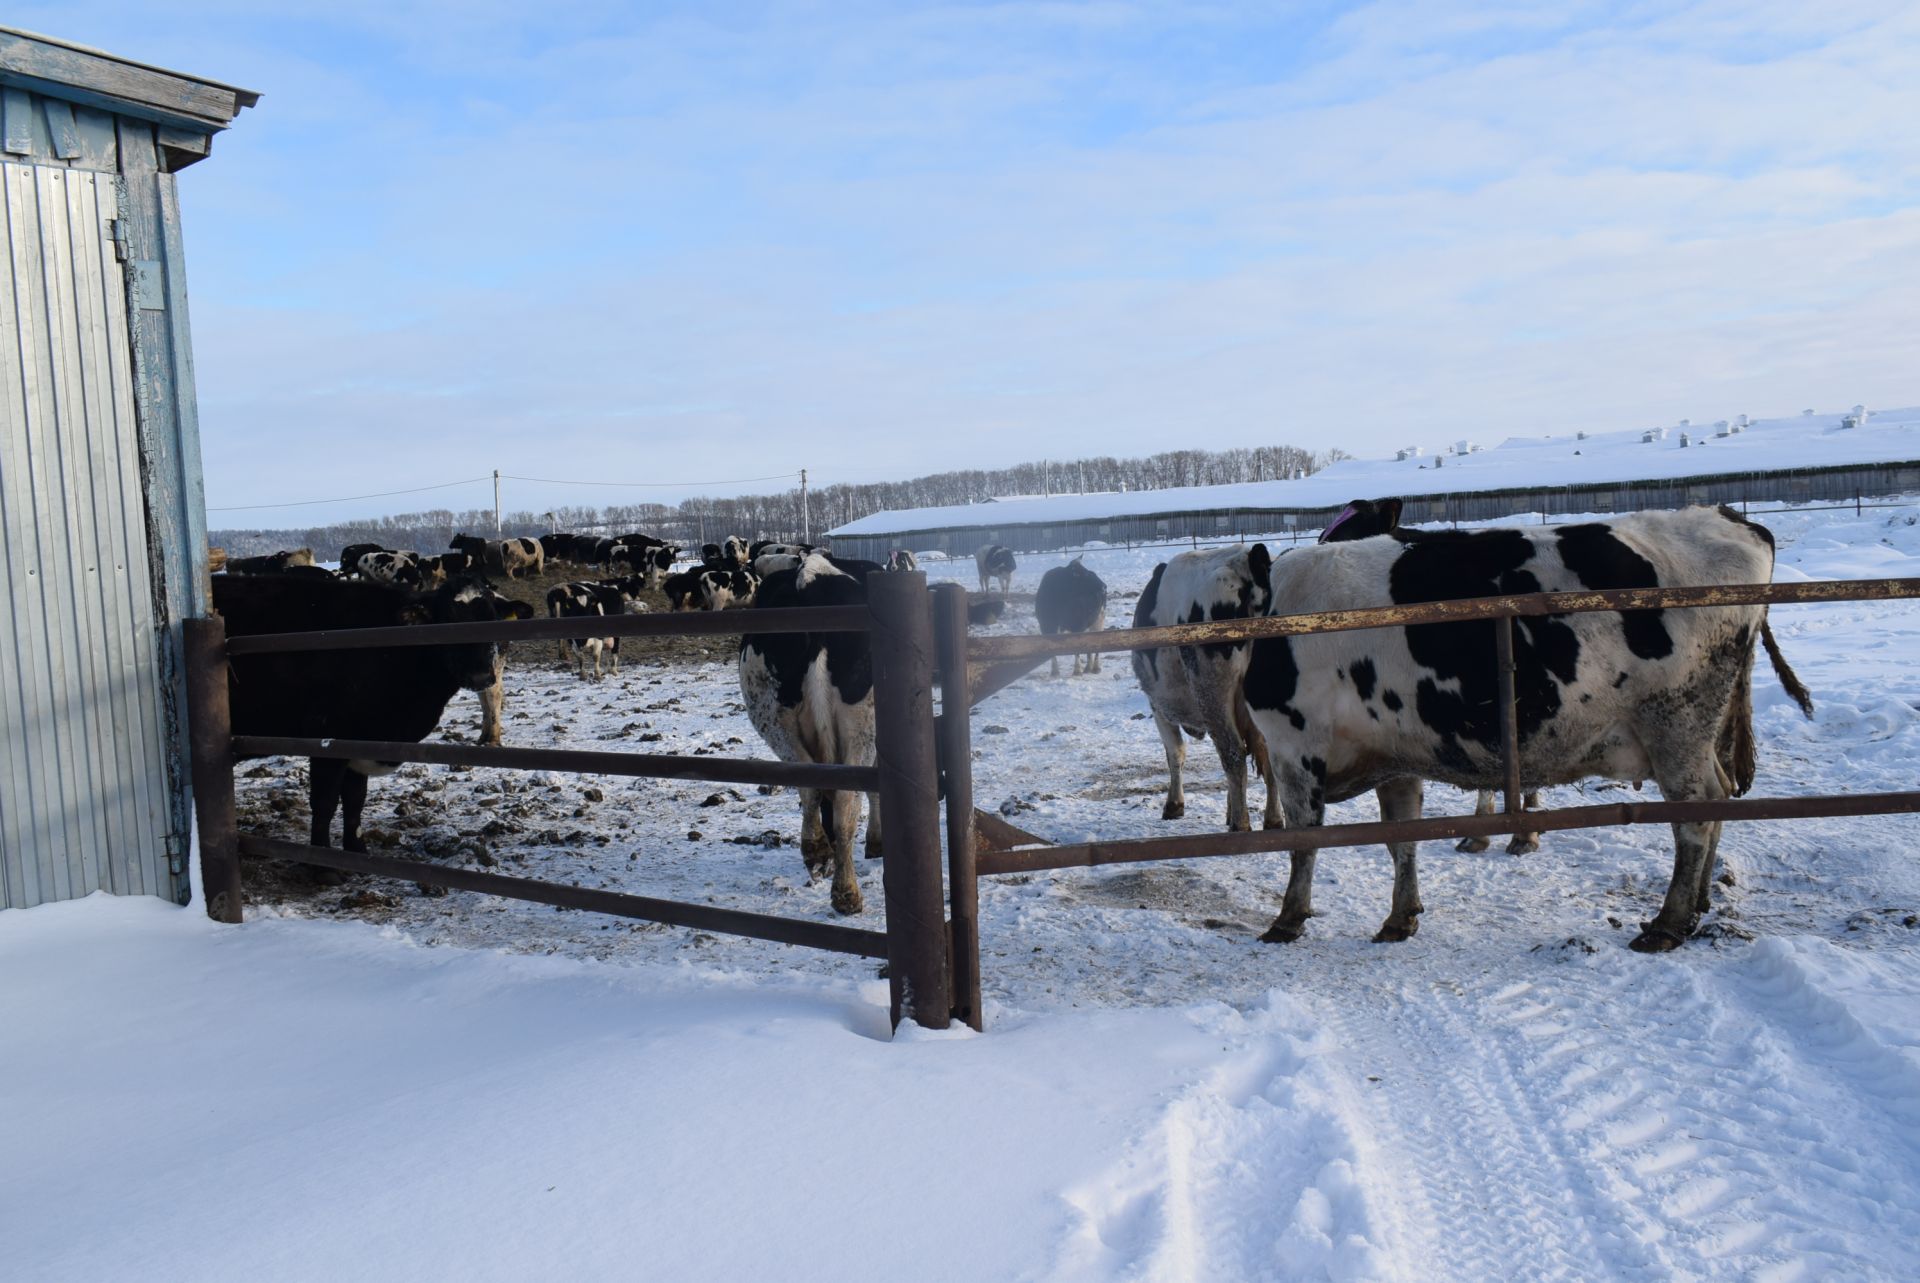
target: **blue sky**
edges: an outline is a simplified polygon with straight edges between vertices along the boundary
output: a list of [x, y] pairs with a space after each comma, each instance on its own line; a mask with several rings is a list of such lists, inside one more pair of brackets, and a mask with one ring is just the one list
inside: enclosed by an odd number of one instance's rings
[[[675, 483], [809, 469], [819, 483], [1076, 455], [1279, 442], [1376, 454], [1406, 444], [1920, 400], [1920, 12], [1908, 4], [1238, 5], [1234, 4], [686, 5], [439, 3], [62, 3], [15, 3], [9, 22], [259, 90], [265, 95], [182, 181], [209, 505], [221, 507], [364, 493], [487, 473]], [[268, 524], [491, 500], [474, 488], [225, 518]], [[627, 491], [510, 484], [509, 507], [685, 496], [680, 485]]]

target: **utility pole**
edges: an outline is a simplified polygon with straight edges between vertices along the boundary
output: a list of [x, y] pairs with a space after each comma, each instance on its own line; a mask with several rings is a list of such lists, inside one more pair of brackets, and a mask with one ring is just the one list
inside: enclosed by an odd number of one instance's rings
[[501, 475], [499, 469], [493, 469], [494, 507], [496, 538], [502, 535], [500, 484]]
[[808, 508], [807, 471], [804, 467], [800, 472], [800, 503], [802, 523], [802, 543], [810, 542], [810, 521]]

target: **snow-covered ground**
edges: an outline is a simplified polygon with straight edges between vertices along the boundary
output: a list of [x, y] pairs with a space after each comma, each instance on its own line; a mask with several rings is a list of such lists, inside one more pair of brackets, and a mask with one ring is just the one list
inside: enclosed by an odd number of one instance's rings
[[[1672, 859], [1655, 828], [1550, 834], [1537, 856], [1464, 855], [1427, 843], [1422, 932], [1405, 945], [1370, 944], [1389, 894], [1384, 851], [1327, 852], [1308, 938], [1290, 947], [1256, 943], [1279, 903], [1285, 856], [1220, 859], [993, 879], [981, 887], [988, 1033], [886, 1037], [885, 989], [869, 961], [372, 881], [255, 906], [237, 931], [150, 901], [93, 900], [0, 915], [0, 1098], [10, 1122], [0, 1157], [0, 1277], [1395, 1279], [1906, 1279], [1920, 1219], [1920, 819], [1878, 818], [1730, 826], [1722, 848], [1737, 874], [1699, 941], [1660, 958], [1629, 954], [1624, 942], [1657, 905]], [[517, 873], [829, 920], [825, 887], [804, 882], [794, 796], [698, 785], [410, 767], [373, 785], [374, 844]], [[1096, 677], [1026, 680], [976, 711], [977, 798], [1054, 839], [1212, 830], [1224, 815], [1223, 781], [1204, 746], [1190, 757], [1188, 818], [1161, 822], [1162, 756], [1123, 656]], [[1756, 690], [1761, 795], [1914, 788], [1920, 740], [1920, 607], [1896, 603], [1779, 608], [1774, 627], [1819, 708], [1804, 722], [1762, 664]], [[507, 734], [515, 743], [761, 754], [724, 660], [629, 665], [616, 680], [584, 687], [533, 646], [514, 649]], [[1920, 574], [1920, 510], [1769, 513], [1781, 546], [1780, 579]], [[246, 822], [304, 834], [301, 768], [276, 762], [241, 782]], [[1119, 624], [1162, 551], [1100, 549], [1086, 559], [1112, 585]], [[448, 730], [470, 736], [478, 710], [468, 697], [450, 711]], [[1428, 813], [1469, 809], [1471, 798], [1434, 788]], [[876, 864], [863, 871], [874, 926], [882, 905]], [[1371, 817], [1365, 798], [1333, 809], [1336, 821]], [[1552, 791], [1551, 806], [1615, 785]]]

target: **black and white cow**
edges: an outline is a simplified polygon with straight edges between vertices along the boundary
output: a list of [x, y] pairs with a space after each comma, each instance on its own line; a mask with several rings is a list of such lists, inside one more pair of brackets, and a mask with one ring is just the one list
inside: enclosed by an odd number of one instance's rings
[[[871, 654], [866, 633], [836, 632], [816, 634], [790, 633], [748, 635], [742, 639], [739, 666], [742, 695], [751, 721], [775, 754], [784, 761], [871, 766], [875, 761]], [[855, 792], [802, 789], [802, 855], [811, 879], [832, 874], [831, 902], [836, 912], [861, 913], [864, 903], [855, 873], [853, 846], [860, 819], [861, 797]], [[780, 572], [763, 580], [754, 598], [755, 609], [865, 604], [865, 583], [836, 569], [825, 557], [812, 556], [796, 569]], [[877, 795], [872, 796], [866, 843], [868, 856], [877, 855], [881, 845], [881, 819]]]
[[[549, 590], [545, 598], [549, 617], [592, 620], [625, 614], [631, 598], [618, 583], [570, 582]], [[601, 656], [608, 655], [610, 671], [617, 674], [619, 667], [619, 637], [595, 634], [561, 640], [561, 658], [571, 661], [580, 679], [598, 681], [603, 677]], [[591, 679], [586, 669], [589, 656], [593, 666]]]
[[661, 578], [671, 569], [676, 549], [657, 540], [647, 544], [617, 542], [609, 552], [607, 563], [610, 570], [617, 574], [645, 576], [651, 586], [657, 586]]
[[[1170, 780], [1162, 818], [1179, 818], [1186, 813], [1183, 772], [1186, 749], [1182, 734], [1212, 739], [1228, 781], [1227, 826], [1232, 832], [1251, 829], [1247, 797], [1247, 762], [1250, 756], [1267, 786], [1266, 827], [1279, 827], [1267, 752], [1247, 710], [1243, 687], [1251, 653], [1248, 644], [1213, 644], [1134, 651], [1133, 670], [1146, 696], [1165, 751]], [[1137, 628], [1250, 617], [1267, 613], [1272, 559], [1264, 543], [1185, 552], [1156, 567], [1136, 606], [1132, 625]]]
[[1000, 544], [990, 544], [978, 550], [976, 556], [980, 592], [988, 592], [990, 580], [999, 579], [1002, 597], [1010, 591], [1011, 580], [1016, 568], [1016, 562], [1012, 550]]
[[[1348, 542], [1398, 531], [1404, 542], [1413, 542], [1424, 538], [1427, 532], [1400, 529], [1399, 522], [1404, 502], [1398, 497], [1373, 500], [1358, 499], [1349, 502], [1323, 530], [1318, 543]], [[1509, 854], [1520, 855], [1538, 851], [1540, 843], [1539, 833], [1521, 832], [1513, 835], [1506, 848]], [[1495, 791], [1479, 790], [1476, 800], [1475, 815], [1490, 815], [1496, 812]], [[1490, 843], [1486, 837], [1467, 837], [1456, 842], [1456, 849], [1465, 853], [1480, 853], [1489, 849]], [[1523, 808], [1538, 809], [1540, 801], [1538, 792], [1523, 793]]]
[[312, 549], [303, 548], [294, 550], [283, 550], [261, 556], [241, 558], [229, 558], [224, 568], [226, 574], [245, 576], [250, 575], [279, 574], [292, 567], [313, 566]]
[[392, 585], [412, 590], [419, 590], [430, 586], [429, 580], [443, 581], [445, 577], [438, 564], [405, 551], [377, 551], [363, 554], [353, 568], [360, 577], [379, 583]]
[[886, 569], [890, 571], [911, 571], [920, 569], [917, 558], [912, 551], [902, 548], [898, 548], [889, 551], [886, 562]]
[[492, 541], [476, 536], [459, 534], [450, 541], [449, 548], [472, 555], [489, 573], [502, 575], [511, 579], [530, 573], [537, 576], [544, 571], [544, 552], [539, 540], [521, 537]]
[[[229, 665], [229, 696], [234, 734], [418, 742], [435, 729], [448, 702], [459, 689], [484, 690], [497, 681], [497, 650], [492, 642], [232, 656]], [[333, 578], [265, 576], [214, 579], [212, 600], [230, 636], [435, 623], [494, 621], [504, 617], [497, 599], [483, 580], [469, 578], [449, 582], [427, 593], [413, 593], [391, 585]], [[317, 758], [309, 760], [312, 845], [327, 846], [335, 810], [344, 810], [342, 845], [349, 850], [365, 850], [359, 831], [369, 775], [386, 773], [379, 762]]]
[[[1668, 801], [1716, 800], [1745, 792], [1754, 776], [1751, 682], [1755, 643], [1764, 641], [1783, 686], [1810, 713], [1811, 701], [1772, 642], [1763, 605], [1522, 618], [1514, 622], [1520, 775], [1529, 789], [1590, 778], [1655, 779]], [[1269, 752], [1279, 804], [1287, 828], [1320, 824], [1327, 804], [1374, 789], [1384, 821], [1418, 818], [1425, 779], [1476, 789], [1497, 787], [1502, 775], [1491, 620], [1262, 639], [1255, 643], [1245, 682], [1246, 699]], [[1271, 613], [1315, 612], [1544, 591], [1765, 583], [1772, 579], [1774, 552], [1771, 533], [1729, 509], [1692, 508], [1547, 529], [1498, 529], [1329, 543], [1292, 552], [1270, 568]], [[1661, 911], [1630, 943], [1639, 951], [1671, 950], [1691, 935], [1709, 902], [1720, 825], [1675, 824], [1675, 869]], [[1392, 907], [1375, 940], [1401, 941], [1415, 933], [1422, 908], [1413, 843], [1396, 843]], [[1315, 852], [1297, 850], [1282, 910], [1263, 940], [1296, 940], [1310, 918]]]
[[696, 608], [699, 600], [701, 576], [707, 572], [702, 568], [697, 567], [665, 577], [660, 587], [667, 600], [669, 610], [678, 611]]
[[748, 557], [750, 563], [767, 554], [786, 555], [802, 557], [815, 550], [814, 544], [759, 540], [751, 544], [748, 551]]
[[699, 573], [698, 598], [701, 609], [709, 611], [723, 610], [733, 606], [751, 604], [760, 579], [754, 571], [745, 569], [727, 570], [704, 570]]
[[548, 565], [570, 563], [574, 561], [575, 546], [580, 536], [564, 532], [553, 532], [539, 536], [543, 557], [543, 562]]
[[340, 553], [339, 568], [343, 575], [358, 575], [358, 566], [360, 558], [366, 554], [374, 552], [394, 551], [376, 543], [356, 543], [344, 547]]
[[738, 536], [728, 536], [721, 546], [721, 560], [729, 564], [734, 568], [746, 568], [750, 562], [749, 550], [750, 546], [748, 541]]
[[783, 551], [766, 551], [754, 557], [750, 565], [752, 572], [763, 579], [770, 575], [784, 571], [798, 569], [806, 554]]
[[[1081, 557], [1076, 557], [1068, 565], [1050, 568], [1042, 577], [1036, 593], [1035, 612], [1041, 635], [1094, 632], [1104, 628], [1108, 586], [1099, 576], [1084, 566]], [[1096, 649], [1084, 654], [1086, 672], [1100, 673], [1100, 652]], [[1078, 676], [1082, 670], [1082, 654], [1075, 653], [1072, 663], [1072, 674]], [[1051, 659], [1051, 674], [1058, 676], [1057, 656]]]

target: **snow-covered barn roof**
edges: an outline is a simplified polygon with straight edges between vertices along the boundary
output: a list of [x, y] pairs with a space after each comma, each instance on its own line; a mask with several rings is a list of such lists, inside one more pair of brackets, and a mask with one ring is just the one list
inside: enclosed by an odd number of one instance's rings
[[1069, 522], [1211, 510], [1316, 510], [1336, 507], [1355, 497], [1442, 495], [1702, 478], [1854, 465], [1920, 461], [1920, 407], [1870, 412], [1857, 423], [1852, 410], [1774, 418], [1593, 433], [1510, 438], [1494, 448], [1457, 453], [1466, 442], [1396, 458], [1343, 460], [1307, 478], [1116, 493], [1028, 496], [971, 504], [874, 513], [828, 531], [829, 537], [874, 536], [945, 529]]

